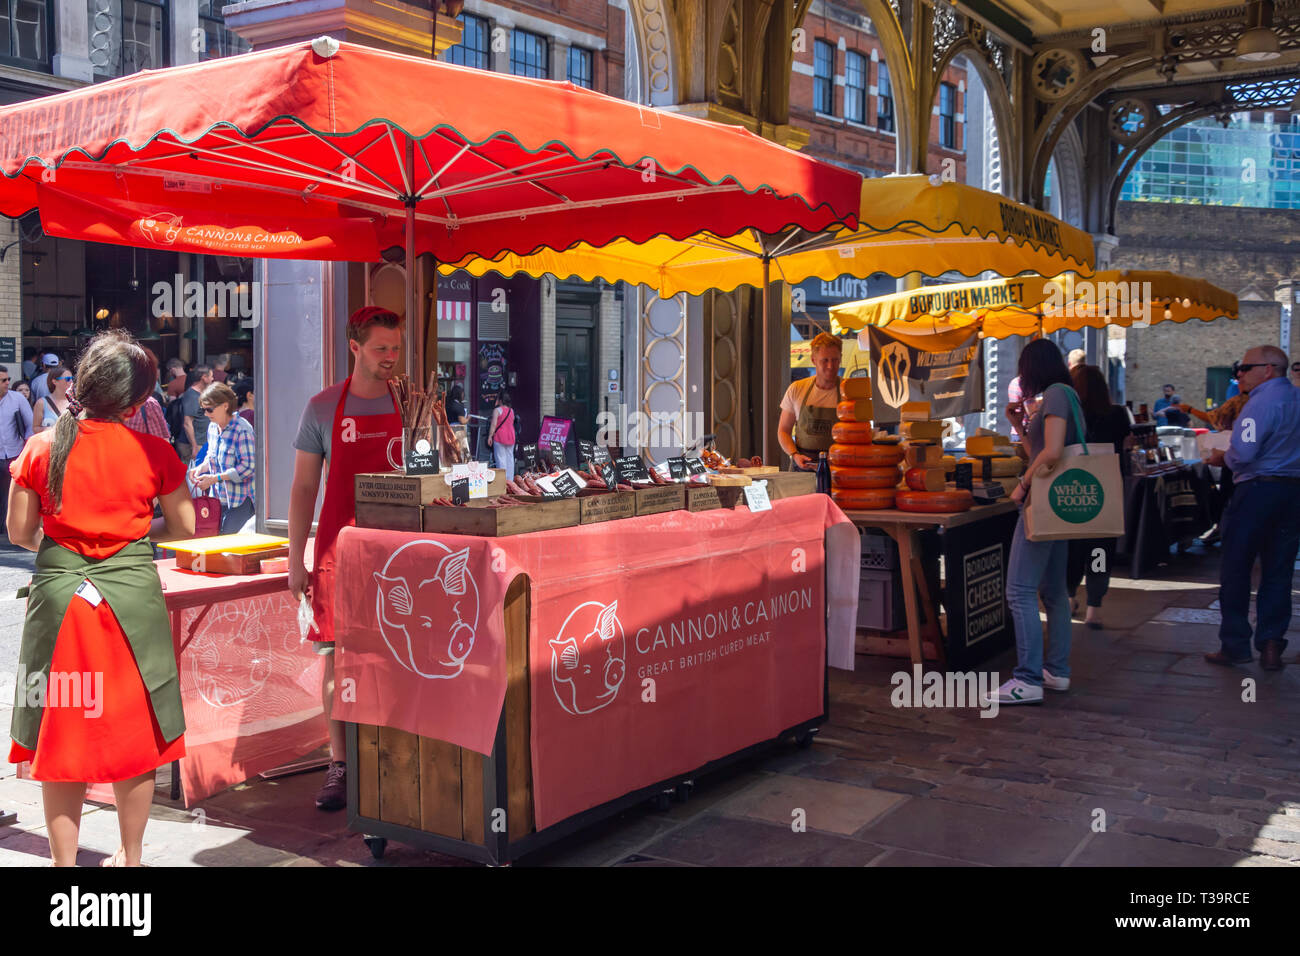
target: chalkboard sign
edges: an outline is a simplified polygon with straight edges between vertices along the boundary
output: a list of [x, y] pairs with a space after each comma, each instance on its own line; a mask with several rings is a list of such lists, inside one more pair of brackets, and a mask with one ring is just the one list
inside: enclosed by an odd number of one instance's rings
[[470, 498], [470, 479], [466, 477], [453, 479], [450, 484], [452, 502], [456, 505], [462, 505], [467, 503]]
[[565, 447], [562, 442], [552, 441], [548, 441], [544, 443], [544, 459], [549, 462], [552, 469], [564, 468], [566, 466]]
[[612, 462], [611, 460], [608, 448], [602, 445], [595, 445], [593, 451], [594, 452], [593, 463], [597, 465], [601, 465]]
[[650, 481], [649, 472], [644, 462], [639, 455], [620, 457], [616, 463], [620, 482]]
[[973, 483], [973, 467], [971, 463], [958, 463], [955, 468], [954, 482], [957, 488], [971, 491]]
[[671, 457], [667, 459], [667, 463], [669, 470], [669, 476], [675, 481], [679, 481], [686, 477], [689, 473], [685, 457]]
[[585, 440], [578, 440], [579, 456], [579, 463], [594, 462], [594, 447], [593, 442]]
[[606, 462], [599, 466], [601, 476], [610, 490], [616, 490], [618, 481], [618, 476], [617, 471], [613, 463], [607, 460]]
[[578, 482], [570, 472], [564, 471], [553, 479], [554, 487], [561, 497], [568, 498], [577, 496], [579, 489]]
[[411, 447], [406, 447], [404, 456], [405, 470], [406, 475], [433, 475], [440, 474], [440, 463], [438, 451], [425, 439], [420, 439]]
[[0, 362], [7, 363], [16, 363], [18, 360], [17, 339], [10, 337], [0, 337]]
[[517, 463], [517, 470], [522, 471], [533, 471], [537, 470], [538, 453], [538, 446], [534, 443], [529, 443], [521, 446]]
[[706, 473], [706, 467], [701, 459], [697, 457], [687, 457], [685, 461], [690, 475], [701, 475]]

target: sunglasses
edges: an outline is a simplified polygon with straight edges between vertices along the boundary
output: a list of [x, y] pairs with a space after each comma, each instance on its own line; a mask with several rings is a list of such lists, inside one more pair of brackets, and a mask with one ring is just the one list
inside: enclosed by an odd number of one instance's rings
[[1234, 363], [1233, 372], [1235, 377], [1254, 368], [1274, 366], [1275, 367], [1285, 367], [1283, 366], [1278, 366], [1274, 363]]
[[214, 407], [210, 406], [201, 406], [201, 412], [206, 415], [214, 411]]

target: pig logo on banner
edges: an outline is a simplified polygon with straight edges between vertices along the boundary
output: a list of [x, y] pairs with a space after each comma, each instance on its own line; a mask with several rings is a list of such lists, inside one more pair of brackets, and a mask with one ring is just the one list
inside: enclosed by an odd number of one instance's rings
[[[421, 540], [403, 546], [392, 554], [382, 571], [373, 573], [377, 584], [376, 611], [382, 636], [397, 662], [406, 669], [428, 679], [450, 679], [459, 675], [474, 644], [480, 607], [478, 586], [468, 570], [469, 547], [454, 551], [437, 541]], [[425, 577], [431, 567], [436, 569], [431, 577]]]
[[139, 231], [150, 241], [158, 245], [172, 245], [180, 234], [182, 223], [182, 217], [176, 214], [160, 213], [152, 217], [139, 220], [137, 224]]
[[549, 641], [552, 650], [551, 671], [554, 693], [562, 708], [569, 714], [588, 714], [609, 705], [616, 697], [625, 675], [625, 639], [622, 626], [616, 615], [617, 604], [616, 600], [607, 605], [596, 602], [586, 602], [575, 608], [562, 625], [559, 636]]
[[910, 389], [908, 375], [910, 368], [910, 356], [907, 347], [897, 342], [893, 342], [885, 345], [880, 351], [878, 362], [877, 379], [880, 395], [887, 404], [894, 408], [900, 407], [909, 400]]
[[188, 661], [190, 677], [200, 696], [212, 707], [221, 708], [247, 704], [261, 692], [272, 674], [272, 635], [262, 613], [241, 603], [231, 602], [216, 605], [208, 616], [199, 615], [203, 623], [192, 639], [184, 660]]

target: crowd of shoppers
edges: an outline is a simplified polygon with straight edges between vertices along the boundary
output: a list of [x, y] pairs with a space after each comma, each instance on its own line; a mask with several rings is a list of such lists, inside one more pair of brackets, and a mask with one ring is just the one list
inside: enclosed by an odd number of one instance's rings
[[[182, 359], [172, 358], [156, 369], [150, 394], [140, 403], [133, 403], [122, 422], [129, 430], [164, 440], [184, 466], [191, 495], [213, 497], [220, 505], [222, 534], [251, 528], [254, 508], [254, 386], [251, 378], [232, 371], [230, 354], [217, 355], [210, 364], [187, 366]], [[16, 380], [0, 366], [0, 461], [3, 465], [0, 508], [7, 508], [10, 464], [18, 458], [31, 437], [52, 431], [65, 413], [77, 402], [77, 369], [83, 358], [26, 348], [21, 365], [23, 379]], [[209, 393], [215, 384], [225, 391]]]

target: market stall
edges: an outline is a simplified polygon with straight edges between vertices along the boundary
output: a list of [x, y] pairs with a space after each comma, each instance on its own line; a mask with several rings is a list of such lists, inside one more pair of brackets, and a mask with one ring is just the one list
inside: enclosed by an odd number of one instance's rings
[[[171, 796], [189, 807], [226, 788], [283, 765], [322, 746], [328, 740], [320, 695], [321, 659], [299, 635], [296, 606], [286, 589], [286, 574], [217, 575], [183, 570], [171, 559], [157, 562], [178, 659], [182, 702], [186, 720], [186, 755], [172, 767]], [[92, 785], [88, 799], [109, 803], [115, 802], [111, 785]]]
[[505, 862], [639, 800], [689, 786], [697, 774], [778, 738], [810, 735], [828, 712], [826, 666], [852, 667], [858, 535], [826, 495], [806, 494], [775, 500], [768, 510], [720, 507], [695, 512], [684, 510], [502, 537], [347, 529], [340, 539], [340, 575], [351, 582], [341, 597], [337, 682], [356, 689], [335, 701], [341, 717], [350, 722], [349, 824], [369, 835], [377, 855], [388, 837], [489, 862]]
[[1156, 474], [1126, 476], [1124, 480], [1125, 510], [1124, 520], [1125, 536], [1118, 542], [1117, 557], [1128, 558], [1132, 580], [1149, 576], [1159, 565], [1168, 561], [1171, 549], [1176, 545], [1185, 545], [1210, 529], [1214, 523], [1211, 511], [1212, 482], [1206, 466], [1198, 463], [1169, 468]]

